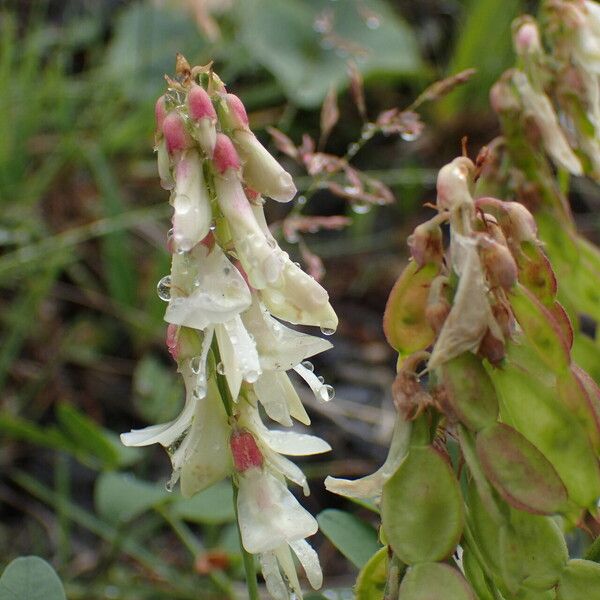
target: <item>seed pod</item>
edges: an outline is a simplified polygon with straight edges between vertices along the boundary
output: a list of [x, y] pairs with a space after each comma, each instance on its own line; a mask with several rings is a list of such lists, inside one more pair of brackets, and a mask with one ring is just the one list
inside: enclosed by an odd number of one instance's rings
[[430, 600], [434, 599], [455, 600], [477, 600], [472, 588], [459, 571], [446, 564], [430, 562], [416, 565], [410, 568], [402, 580], [398, 597], [402, 600]]
[[490, 282], [493, 287], [500, 287], [506, 290], [510, 290], [516, 282], [518, 274], [517, 269], [517, 265], [508, 247], [496, 241], [489, 236], [483, 234], [478, 236], [478, 241], [481, 248], [481, 252], [482, 262]]
[[424, 349], [433, 342], [434, 334], [425, 316], [425, 309], [432, 281], [439, 272], [439, 265], [431, 263], [421, 268], [412, 260], [406, 267], [392, 288], [385, 309], [383, 321], [384, 333], [389, 344], [403, 355]]
[[556, 600], [600, 600], [600, 566], [598, 563], [581, 559], [573, 559], [568, 562], [560, 577], [556, 593]]
[[515, 592], [523, 587], [535, 590], [548, 590], [556, 585], [568, 560], [568, 550], [561, 529], [552, 518], [533, 515], [511, 509], [510, 520], [510, 525], [502, 527], [499, 536], [499, 556], [504, 582]]
[[417, 226], [413, 232], [408, 238], [407, 242], [413, 259], [421, 267], [430, 262], [441, 263], [443, 256], [443, 238], [441, 228], [437, 225], [427, 222]]
[[555, 470], [538, 449], [512, 428], [504, 424], [497, 423], [478, 433], [476, 441], [477, 454], [486, 475], [502, 498], [510, 505], [520, 510], [538, 514], [554, 514], [565, 510], [568, 498], [566, 489]]
[[[579, 507], [595, 509], [596, 501], [600, 494], [600, 470], [596, 456], [580, 423], [567, 407], [561, 402], [552, 383], [539, 378], [534, 364], [532, 368], [525, 371], [510, 363], [503, 369], [494, 369], [490, 374], [500, 399], [500, 404], [503, 421], [512, 426], [529, 440], [553, 465], [568, 491], [569, 499], [576, 503]], [[574, 513], [569, 517], [577, 517]]]
[[467, 546], [463, 546], [462, 564], [466, 577], [473, 588], [479, 600], [495, 600], [486, 581], [484, 573], [481, 566], [478, 561], [475, 553]]
[[570, 362], [569, 350], [564, 340], [559, 327], [553, 316], [528, 289], [519, 284], [515, 287], [510, 296], [511, 305], [516, 319], [523, 330], [528, 340], [532, 345], [541, 359], [555, 372], [562, 372], [567, 368]]
[[464, 519], [464, 511], [461, 493], [452, 468], [432, 446], [413, 446], [404, 461], [393, 476], [384, 485], [381, 505], [382, 519], [386, 538], [400, 560], [408, 564], [441, 560], [449, 556], [455, 548], [462, 534]]
[[356, 580], [355, 593], [355, 600], [372, 600], [375, 598], [382, 597], [385, 589], [386, 581], [386, 575], [388, 567], [388, 549], [387, 546], [378, 550], [369, 560], [361, 570]]
[[523, 285], [531, 292], [546, 306], [551, 305], [557, 293], [557, 280], [551, 264], [548, 258], [539, 245], [529, 242], [521, 243], [521, 252], [518, 257], [519, 277], [519, 281]]
[[498, 415], [498, 403], [496, 394], [493, 384], [480, 359], [471, 353], [466, 352], [442, 365], [441, 369], [443, 383], [447, 392], [446, 396], [450, 411], [463, 423], [470, 429], [477, 431], [495, 423]]

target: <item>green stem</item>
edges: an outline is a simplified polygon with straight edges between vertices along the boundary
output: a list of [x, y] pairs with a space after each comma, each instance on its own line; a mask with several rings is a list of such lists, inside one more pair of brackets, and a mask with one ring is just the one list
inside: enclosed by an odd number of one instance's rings
[[392, 551], [390, 547], [391, 556], [389, 556], [389, 562], [384, 593], [383, 600], [395, 600], [398, 598], [400, 582], [401, 577], [404, 570], [404, 565]]
[[238, 488], [234, 480], [232, 479], [233, 496], [236, 520], [243, 562], [246, 575], [246, 579], [248, 592], [248, 596], [249, 600], [260, 600], [260, 595], [259, 595], [255, 564], [253, 555], [246, 551], [243, 545], [239, 524], [237, 503], [238, 493]]

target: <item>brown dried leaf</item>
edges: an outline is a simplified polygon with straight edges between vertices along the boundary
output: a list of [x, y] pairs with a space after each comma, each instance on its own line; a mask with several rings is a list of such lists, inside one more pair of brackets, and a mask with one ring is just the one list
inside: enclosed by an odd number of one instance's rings
[[324, 100], [321, 111], [320, 120], [321, 134], [318, 147], [323, 148], [332, 130], [338, 121], [340, 115], [337, 102], [337, 89], [332, 84]]
[[413, 103], [410, 108], [415, 109], [426, 102], [437, 100], [448, 94], [456, 87], [465, 83], [476, 73], [476, 69], [470, 68], [449, 77], [435, 82], [426, 88], [417, 98]]
[[340, 215], [333, 216], [292, 216], [285, 219], [282, 224], [282, 228], [284, 236], [287, 240], [297, 240], [297, 233], [315, 233], [320, 230], [339, 230], [350, 225], [352, 221], [350, 218]]
[[267, 127], [267, 132], [271, 135], [273, 139], [275, 144], [279, 151], [294, 159], [298, 159], [299, 155], [299, 151], [296, 147], [293, 142], [289, 137], [279, 130], [273, 127]]

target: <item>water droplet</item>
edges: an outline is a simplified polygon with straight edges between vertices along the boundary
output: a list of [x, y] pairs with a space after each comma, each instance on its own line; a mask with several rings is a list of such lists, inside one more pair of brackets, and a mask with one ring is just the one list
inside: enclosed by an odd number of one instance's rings
[[318, 391], [319, 396], [322, 401], [326, 402], [330, 401], [335, 397], [335, 391], [332, 385], [324, 384]]
[[173, 481], [171, 480], [170, 480], [165, 484], [165, 488], [167, 492], [172, 493], [175, 485]]
[[324, 326], [320, 328], [321, 333], [324, 335], [329, 336], [334, 334], [336, 330], [337, 329], [333, 328]]
[[366, 24], [368, 28], [374, 30], [379, 28], [381, 24], [379, 17], [375, 15], [370, 15], [366, 20]]
[[417, 132], [407, 130], [400, 132], [400, 137], [405, 141], [412, 141], [416, 140], [419, 136]]
[[246, 373], [244, 378], [246, 382], [253, 384], [254, 383], [258, 380], [259, 376], [259, 372], [254, 370], [251, 370]]
[[217, 365], [216, 370], [219, 375], [224, 375], [225, 373], [225, 368], [223, 363], [221, 362], [220, 361]]
[[305, 205], [307, 201], [307, 200], [306, 196], [302, 195], [300, 195], [297, 199], [296, 201], [298, 205]]
[[192, 357], [189, 361], [189, 366], [191, 370], [194, 374], [199, 374], [201, 369], [201, 357], [199, 356], [194, 356], [196, 357]]
[[302, 366], [308, 370], [312, 372], [314, 371], [314, 366], [310, 361], [306, 360], [301, 363]]
[[216, 225], [215, 223], [211, 223], [210, 227], [209, 225], [209, 229], [212, 233], [213, 232], [216, 230]]
[[348, 153], [351, 155], [353, 155], [357, 153], [360, 149], [360, 145], [356, 143], [352, 143], [348, 148]]
[[373, 206], [369, 203], [361, 202], [353, 202], [351, 205], [352, 210], [357, 214], [365, 214], [369, 212]]
[[325, 380], [326, 379], [322, 376], [318, 376], [317, 378], [320, 383], [324, 384]]
[[180, 215], [184, 215], [188, 213], [192, 206], [192, 201], [190, 197], [184, 194], [178, 194], [174, 201], [174, 206], [176, 213]]
[[168, 275], [162, 278], [161, 278], [157, 285], [157, 294], [160, 299], [168, 303], [171, 299], [171, 277]]

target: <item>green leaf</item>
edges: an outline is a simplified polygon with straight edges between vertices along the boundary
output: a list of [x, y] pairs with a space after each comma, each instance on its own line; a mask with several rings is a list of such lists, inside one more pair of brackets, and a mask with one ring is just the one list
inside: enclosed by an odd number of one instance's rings
[[[313, 107], [321, 103], [331, 85], [339, 87], [347, 85], [346, 64], [348, 57], [353, 55], [363, 74], [418, 76], [424, 72], [414, 34], [390, 6], [378, 0], [334, 4], [326, 0], [312, 0], [308, 3], [297, 0], [245, 0], [237, 8], [241, 38], [253, 60], [261, 64], [275, 76], [290, 99], [302, 107]], [[325, 10], [331, 11], [336, 40], [340, 40], [348, 49], [329, 47], [326, 37], [314, 30], [315, 18]]]
[[106, 472], [101, 474], [97, 480], [94, 492], [94, 501], [96, 510], [100, 516], [110, 523], [128, 522], [153, 507], [169, 500], [170, 496], [166, 489], [162, 488], [157, 485], [138, 479], [129, 474], [110, 472]]
[[461, 492], [453, 470], [440, 454], [431, 446], [424, 447], [412, 447], [404, 461], [389, 481], [384, 485], [382, 499], [382, 521], [387, 540], [400, 559], [407, 564], [442, 560], [451, 554], [461, 537], [464, 521], [464, 512]]
[[44, 560], [36, 556], [28, 556], [15, 559], [8, 565], [0, 578], [0, 600], [66, 600], [64, 589], [59, 577], [51, 566]]
[[235, 517], [232, 488], [230, 482], [220, 482], [201, 492], [189, 499], [178, 499], [173, 503], [171, 508], [174, 515], [184, 520], [202, 524], [220, 524], [233, 521]]
[[380, 600], [383, 596], [386, 584], [386, 579], [388, 564], [388, 547], [383, 547], [372, 556], [360, 572], [357, 579], [355, 588], [356, 600]]
[[438, 563], [422, 563], [409, 568], [400, 585], [399, 597], [403, 600], [435, 600], [439, 599], [450, 600], [477, 600], [473, 591], [460, 572], [446, 564]]
[[341, 510], [333, 509], [326, 509], [317, 516], [317, 521], [322, 532], [342, 554], [358, 568], [362, 568], [373, 554], [380, 548], [376, 532], [371, 526], [352, 514]]
[[56, 415], [59, 423], [66, 436], [73, 444], [77, 450], [93, 457], [109, 466], [113, 467], [117, 465], [119, 460], [119, 456], [115, 448], [111, 442], [107, 440], [101, 427], [74, 407], [66, 404], [61, 404], [57, 406]]
[[558, 585], [556, 597], [557, 600], [600, 600], [600, 564], [591, 561], [579, 559], [573, 559], [568, 562], [566, 567], [563, 571]]
[[476, 557], [475, 553], [468, 547], [463, 547], [462, 563], [466, 577], [476, 593], [478, 600], [494, 600], [494, 598], [486, 580], [483, 570]]

